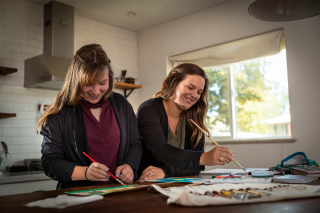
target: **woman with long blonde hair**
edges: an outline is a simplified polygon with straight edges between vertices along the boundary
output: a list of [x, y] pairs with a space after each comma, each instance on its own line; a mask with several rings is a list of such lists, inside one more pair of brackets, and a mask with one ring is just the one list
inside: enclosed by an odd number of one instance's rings
[[[142, 153], [141, 142], [135, 115], [129, 102], [121, 95], [112, 91], [113, 87], [113, 73], [110, 60], [105, 52], [99, 44], [92, 44], [81, 47], [75, 54], [66, 76], [66, 80], [61, 90], [56, 97], [54, 101], [45, 112], [37, 124], [37, 129], [43, 137], [42, 150], [42, 165], [44, 173], [51, 178], [58, 181], [57, 189], [70, 188], [100, 184], [114, 183], [114, 180], [109, 178], [108, 170], [124, 182], [130, 183], [138, 177], [137, 174], [139, 164]], [[91, 156], [96, 162], [92, 163], [83, 153], [84, 152]]]
[[224, 147], [217, 147], [208, 152], [204, 152], [205, 136], [190, 120], [194, 120], [200, 127], [208, 132], [204, 122], [208, 107], [208, 87], [209, 83], [204, 70], [195, 64], [187, 63], [183, 63], [173, 68], [168, 75], [162, 84], [161, 91], [155, 94], [155, 98], [150, 99], [141, 104], [138, 110], [137, 115], [138, 123], [143, 145], [143, 156], [139, 168], [140, 179], [155, 179], [167, 177], [173, 177], [193, 175], [197, 175], [204, 169], [204, 165], [223, 165], [230, 162], [233, 156], [229, 149]]

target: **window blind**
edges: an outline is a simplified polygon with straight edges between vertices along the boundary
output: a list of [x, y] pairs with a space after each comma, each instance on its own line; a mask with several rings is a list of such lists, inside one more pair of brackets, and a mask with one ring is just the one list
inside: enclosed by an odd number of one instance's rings
[[215, 67], [226, 66], [230, 64], [252, 59], [278, 54], [281, 50], [285, 48], [284, 33], [283, 29], [274, 31], [254, 36], [238, 40], [209, 47], [202, 49], [190, 52], [169, 57], [169, 59], [172, 63], [173, 66], [183, 63], [192, 63], [196, 64], [201, 67]]

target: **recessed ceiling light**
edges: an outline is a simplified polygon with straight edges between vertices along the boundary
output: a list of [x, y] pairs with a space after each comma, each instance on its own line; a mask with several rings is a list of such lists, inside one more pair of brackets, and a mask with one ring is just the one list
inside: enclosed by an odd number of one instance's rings
[[133, 11], [131, 11], [127, 13], [129, 16], [135, 16], [137, 14]]

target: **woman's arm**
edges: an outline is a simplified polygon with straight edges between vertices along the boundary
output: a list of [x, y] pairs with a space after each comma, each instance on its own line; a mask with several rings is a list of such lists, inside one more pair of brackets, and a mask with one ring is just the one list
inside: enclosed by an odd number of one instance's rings
[[41, 149], [42, 157], [42, 167], [45, 174], [49, 177], [60, 182], [73, 182], [71, 177], [76, 164], [75, 162], [67, 161], [65, 158], [65, 152], [63, 143], [64, 137], [63, 133], [61, 129], [64, 126], [61, 117], [59, 120], [59, 114], [48, 116], [46, 124], [44, 127], [42, 126], [40, 133], [43, 137], [42, 150]]
[[139, 129], [142, 139], [142, 141], [157, 160], [169, 165], [178, 169], [187, 170], [193, 170], [200, 171], [200, 157], [203, 152], [201, 151], [197, 151], [185, 150], [177, 148], [171, 145], [167, 144], [167, 140], [162, 129], [161, 122], [161, 115], [158, 109], [153, 106], [147, 105], [145, 106], [141, 106], [138, 112], [137, 117], [138, 121]]

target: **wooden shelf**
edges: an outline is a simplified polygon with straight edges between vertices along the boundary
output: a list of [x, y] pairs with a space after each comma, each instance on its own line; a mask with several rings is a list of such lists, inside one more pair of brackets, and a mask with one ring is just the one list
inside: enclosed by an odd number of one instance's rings
[[[123, 89], [124, 91], [124, 95], [126, 98], [131, 94], [134, 89], [138, 89], [143, 87], [140, 85], [130, 84], [128, 83], [114, 82], [114, 88], [119, 89]], [[127, 92], [125, 91], [130, 90], [130, 91], [127, 95]]]
[[18, 71], [17, 70], [16, 68], [12, 68], [2, 67], [0, 65], [0, 74], [3, 75], [7, 75]]
[[114, 87], [118, 89], [133, 89], [142, 88], [142, 86], [140, 85], [130, 84], [128, 83], [114, 82]]
[[2, 119], [7, 118], [16, 117], [16, 114], [14, 113], [0, 113], [0, 119]]

